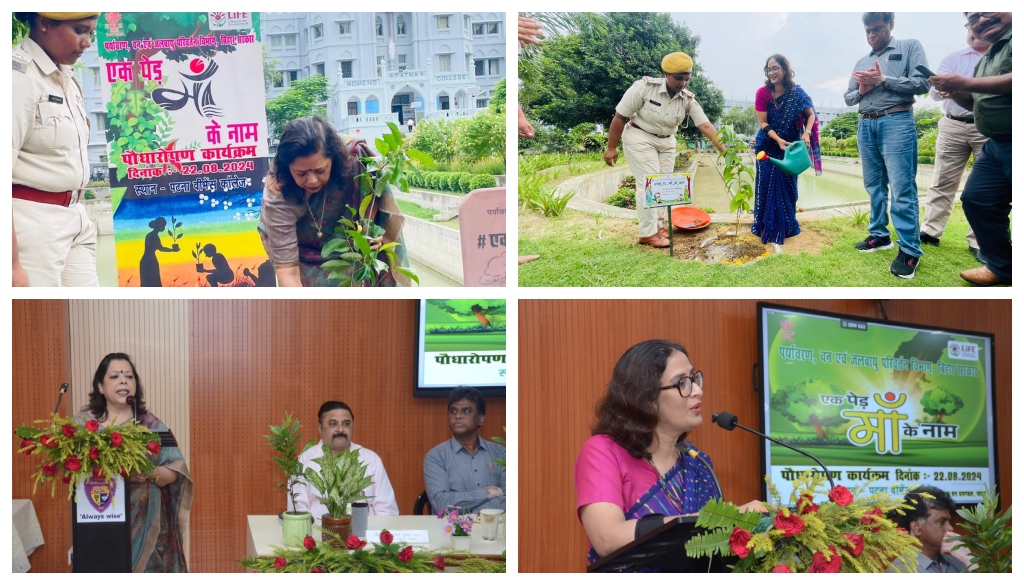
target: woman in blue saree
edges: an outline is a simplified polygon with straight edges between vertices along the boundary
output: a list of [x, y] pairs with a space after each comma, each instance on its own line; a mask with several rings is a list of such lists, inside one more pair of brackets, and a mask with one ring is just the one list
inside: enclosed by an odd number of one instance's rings
[[[711, 498], [720, 496], [710, 473], [700, 462], [685, 456], [676, 448], [702, 421], [703, 375], [693, 367], [684, 348], [678, 344], [662, 340], [649, 340], [633, 346], [617, 362], [605, 396], [597, 405], [598, 421], [591, 436], [583, 445], [576, 463], [577, 513], [589, 539], [588, 560], [592, 563], [677, 516], [696, 514]], [[743, 507], [760, 507], [760, 502], [752, 502]]]
[[[183, 543], [183, 536], [188, 523], [193, 494], [193, 484], [181, 452], [177, 446], [163, 446], [156, 455], [150, 456], [157, 468], [147, 474], [134, 473], [126, 477], [130, 493], [131, 538], [133, 572], [187, 572]], [[75, 419], [82, 424], [94, 418], [102, 427], [124, 423], [137, 415], [140, 424], [154, 432], [168, 433], [169, 429], [145, 407], [142, 385], [130, 356], [122, 353], [112, 353], [104, 357], [94, 375], [92, 391], [89, 395], [89, 402]], [[134, 396], [134, 408], [127, 400]]]
[[[816, 175], [820, 175], [822, 171], [817, 119], [810, 97], [793, 80], [794, 74], [787, 59], [783, 55], [775, 54], [768, 58], [764, 71], [767, 79], [755, 96], [755, 110], [760, 127], [755, 140], [755, 152], [764, 151], [770, 158], [783, 159], [785, 147], [799, 139], [806, 143]], [[758, 160], [756, 166], [754, 221], [751, 228], [752, 233], [760, 237], [763, 243], [783, 244], [785, 239], [801, 233], [796, 217], [797, 177], [786, 173], [768, 160]]]

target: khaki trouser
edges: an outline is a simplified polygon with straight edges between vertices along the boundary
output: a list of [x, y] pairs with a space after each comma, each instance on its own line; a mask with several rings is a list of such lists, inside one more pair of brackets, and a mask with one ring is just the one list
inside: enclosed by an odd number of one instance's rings
[[[934, 174], [932, 184], [928, 190], [925, 203], [925, 213], [921, 232], [940, 239], [951, 214], [953, 203], [965, 168], [972, 151], [976, 159], [980, 157], [983, 144], [989, 139], [976, 130], [975, 125], [953, 120], [943, 115], [938, 122], [939, 133], [936, 141]], [[977, 248], [978, 244], [972, 227], [966, 236], [968, 247]]]
[[19, 261], [27, 274], [30, 286], [71, 287], [99, 286], [96, 261], [97, 230], [80, 203], [67, 207], [13, 199], [13, 215], [18, 245]]
[[674, 136], [660, 138], [627, 124], [622, 137], [623, 152], [636, 181], [637, 214], [639, 221], [639, 237], [644, 238], [656, 234], [659, 228], [659, 223], [664, 223], [667, 217], [666, 207], [646, 209], [641, 206], [644, 199], [644, 177], [647, 175], [673, 172], [676, 153], [676, 141]]

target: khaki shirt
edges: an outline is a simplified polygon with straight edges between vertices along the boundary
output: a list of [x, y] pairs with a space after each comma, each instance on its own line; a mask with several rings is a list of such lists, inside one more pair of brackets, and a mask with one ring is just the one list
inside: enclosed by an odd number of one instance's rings
[[88, 159], [89, 125], [81, 90], [74, 78], [71, 66], [57, 66], [34, 40], [27, 38], [13, 52], [12, 182], [51, 192], [58, 192], [81, 189], [88, 183]]
[[645, 77], [633, 84], [625, 93], [616, 108], [617, 113], [627, 118], [642, 129], [650, 133], [663, 136], [674, 135], [678, 127], [688, 116], [693, 120], [695, 127], [710, 121], [697, 102], [693, 93], [685, 89], [673, 96], [669, 97], [665, 79]]

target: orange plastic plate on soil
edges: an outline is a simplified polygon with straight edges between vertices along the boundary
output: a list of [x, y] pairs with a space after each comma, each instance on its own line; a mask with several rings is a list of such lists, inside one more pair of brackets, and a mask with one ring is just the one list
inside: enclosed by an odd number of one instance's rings
[[694, 231], [706, 228], [711, 224], [711, 219], [709, 215], [698, 208], [686, 206], [681, 206], [673, 209], [671, 214], [673, 226], [677, 229], [687, 231]]

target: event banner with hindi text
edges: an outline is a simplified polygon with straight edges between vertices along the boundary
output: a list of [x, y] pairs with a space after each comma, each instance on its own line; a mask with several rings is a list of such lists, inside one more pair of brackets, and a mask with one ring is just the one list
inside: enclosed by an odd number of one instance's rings
[[[765, 433], [817, 455], [828, 467], [838, 485], [862, 486], [866, 493], [887, 492], [898, 495], [917, 485], [934, 485], [948, 492], [957, 502], [979, 502], [987, 485], [994, 485], [994, 442], [991, 382], [991, 341], [989, 337], [844, 317], [762, 307], [762, 340], [765, 393]], [[766, 471], [785, 499], [792, 492], [792, 483], [803, 471], [818, 469], [812, 460], [781, 446], [771, 445], [767, 454]]]
[[506, 385], [506, 299], [426, 299], [421, 314], [421, 332], [420, 384], [422, 388], [452, 387], [462, 385], [481, 387]]
[[97, 32], [100, 59], [100, 81], [107, 110], [108, 169], [110, 181], [119, 286], [275, 286], [274, 274], [256, 230], [269, 158], [259, 14], [244, 12], [175, 13], [133, 13], [105, 12], [100, 15]]

